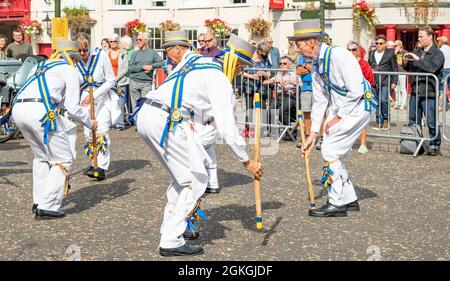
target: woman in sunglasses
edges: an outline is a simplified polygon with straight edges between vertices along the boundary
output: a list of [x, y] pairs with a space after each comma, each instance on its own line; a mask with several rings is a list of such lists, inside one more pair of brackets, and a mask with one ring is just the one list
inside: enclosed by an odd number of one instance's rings
[[[359, 43], [354, 41], [350, 41], [347, 45], [347, 50], [351, 52], [357, 59], [361, 68], [364, 78], [371, 84], [369, 85], [373, 85], [374, 81], [374, 78], [372, 69], [366, 60], [364, 60], [364, 56], [366, 55], [366, 51], [365, 50]], [[367, 139], [367, 133], [368, 131], [366, 127], [361, 134], [361, 144], [359, 150], [358, 148], [358, 153], [363, 154], [367, 153], [368, 151], [366, 139]]]
[[[109, 128], [120, 118], [119, 98], [117, 91], [115, 78], [113, 68], [106, 52], [98, 48], [91, 48], [91, 40], [88, 34], [80, 32], [75, 37], [82, 60], [76, 64], [82, 82], [80, 91], [81, 95], [81, 105], [89, 108], [91, 101], [89, 96], [90, 80], [93, 89], [95, 116], [98, 121], [97, 135], [98, 157], [98, 167], [94, 168], [93, 164], [85, 170], [84, 174], [90, 177], [100, 180], [104, 180], [106, 171], [108, 170], [110, 162], [110, 147], [111, 143], [109, 135]], [[87, 144], [83, 149], [87, 156], [92, 159], [92, 137], [91, 130], [86, 127], [84, 131]]]

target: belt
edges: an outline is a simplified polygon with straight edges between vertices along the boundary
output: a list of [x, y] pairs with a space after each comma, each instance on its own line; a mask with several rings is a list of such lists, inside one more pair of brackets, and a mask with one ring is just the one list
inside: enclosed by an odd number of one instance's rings
[[17, 103], [21, 103], [32, 102], [36, 102], [41, 103], [42, 101], [42, 99], [40, 98], [26, 98], [24, 99], [18, 99], [14, 102]]
[[147, 99], [146, 98], [145, 103], [149, 105], [160, 109], [170, 114], [171, 112], [170, 107], [166, 105], [155, 101], [151, 99]]

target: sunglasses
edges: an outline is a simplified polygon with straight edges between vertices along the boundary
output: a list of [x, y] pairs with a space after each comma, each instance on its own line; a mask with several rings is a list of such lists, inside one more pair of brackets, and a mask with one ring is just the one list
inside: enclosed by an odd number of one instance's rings
[[208, 43], [212, 41], [214, 39], [212, 38], [208, 40], [204, 40], [205, 43]]
[[138, 37], [137, 41], [145, 41], [143, 39], [139, 38]]
[[90, 50], [88, 49], [78, 49], [79, 54], [80, 53], [84, 52], [88, 52]]
[[119, 41], [108, 41], [111, 43], [117, 43]]
[[272, 41], [267, 41], [267, 43], [272, 44], [274, 42]]
[[198, 40], [199, 43], [201, 43], [205, 42], [205, 40]]
[[290, 64], [286, 62], [282, 62], [278, 65], [288, 65]]
[[347, 49], [351, 52], [355, 52], [359, 49], [355, 48], [349, 48]]
[[385, 42], [376, 42], [376, 45], [381, 45], [385, 44]]

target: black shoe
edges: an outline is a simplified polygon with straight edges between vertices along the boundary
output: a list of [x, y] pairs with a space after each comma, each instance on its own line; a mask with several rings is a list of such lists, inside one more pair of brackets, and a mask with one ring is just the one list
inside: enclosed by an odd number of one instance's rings
[[186, 228], [185, 232], [183, 234], [183, 238], [186, 240], [194, 240], [199, 238], [199, 236], [200, 236], [198, 231], [194, 231], [194, 233], [192, 233], [192, 231], [187, 228]]
[[206, 188], [205, 193], [209, 193], [216, 194], [220, 193], [220, 188], [208, 188], [210, 187]]
[[65, 217], [65, 213], [64, 212], [56, 211], [51, 211], [39, 209], [37, 209], [35, 215], [35, 219], [37, 220], [56, 219]]
[[433, 145], [432, 144], [429, 148], [428, 154], [432, 156], [440, 156], [441, 154], [440, 150], [440, 146]]
[[159, 251], [161, 256], [182, 256], [195, 255], [199, 255], [204, 253], [203, 247], [194, 245], [190, 245], [186, 243], [186, 244], [177, 248], [161, 248], [160, 246]]
[[346, 217], [347, 215], [347, 211], [346, 206], [337, 207], [329, 203], [328, 203], [315, 210], [309, 210], [309, 216], [318, 217]]
[[86, 168], [83, 173], [83, 174], [87, 176], [94, 173], [93, 172], [94, 167], [93, 166], [89, 166], [91, 167]]
[[88, 171], [86, 175], [92, 178], [95, 178], [100, 181], [105, 180], [106, 176], [105, 170], [104, 169], [91, 167]]
[[357, 200], [354, 201], [346, 205], [347, 211], [360, 211], [360, 209], [359, 204]]
[[38, 204], [33, 204], [32, 209], [32, 213], [35, 214], [38, 206]]

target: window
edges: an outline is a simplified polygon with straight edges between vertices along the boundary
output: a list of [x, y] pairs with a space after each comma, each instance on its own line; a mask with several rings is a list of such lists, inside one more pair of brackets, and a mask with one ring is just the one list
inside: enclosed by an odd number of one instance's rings
[[119, 37], [122, 37], [126, 35], [126, 29], [122, 27], [118, 27], [113, 29], [115, 31], [113, 31], [114, 33], [119, 35]]
[[132, 5], [133, 3], [133, 1], [131, 0], [114, 0], [114, 5], [117, 6], [123, 6]]
[[246, 0], [232, 0], [232, 2], [231, 0], [232, 4], [246, 4]]
[[165, 7], [167, 5], [167, 1], [151, 1], [151, 6], [154, 7]]
[[160, 29], [160, 27], [150, 27], [149, 29], [148, 27], [149, 35], [149, 48], [154, 49], [161, 49], [161, 45], [163, 44], [163, 39], [164, 41], [163, 35]]
[[188, 33], [188, 38], [192, 43], [193, 46], [197, 48], [198, 44], [197, 39], [198, 39], [197, 27], [184, 27], [183, 30], [186, 30]]

